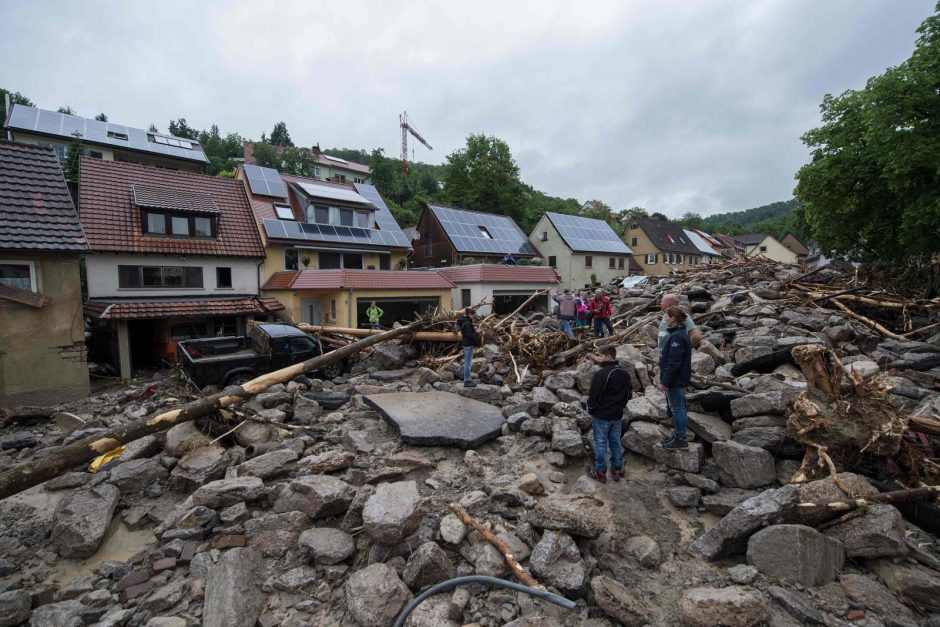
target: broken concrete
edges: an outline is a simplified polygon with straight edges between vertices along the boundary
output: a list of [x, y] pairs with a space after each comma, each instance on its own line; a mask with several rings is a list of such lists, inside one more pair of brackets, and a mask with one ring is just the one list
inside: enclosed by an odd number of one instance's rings
[[420, 394], [406, 393], [394, 393], [364, 396], [365, 402], [376, 409], [391, 426], [396, 429], [405, 443], [421, 446], [457, 446], [463, 448], [474, 448], [500, 435], [504, 420], [501, 412], [489, 404], [446, 392], [434, 391]]

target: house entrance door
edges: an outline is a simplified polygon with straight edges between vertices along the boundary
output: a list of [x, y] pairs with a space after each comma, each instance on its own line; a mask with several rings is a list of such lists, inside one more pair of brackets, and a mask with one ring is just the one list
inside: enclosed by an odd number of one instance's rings
[[301, 298], [302, 322], [312, 325], [323, 325], [322, 304], [322, 299], [318, 298]]

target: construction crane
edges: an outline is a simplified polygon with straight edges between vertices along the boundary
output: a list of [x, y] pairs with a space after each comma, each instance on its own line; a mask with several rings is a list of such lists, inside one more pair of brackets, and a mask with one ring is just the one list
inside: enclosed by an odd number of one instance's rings
[[408, 153], [407, 149], [408, 133], [412, 135], [425, 146], [430, 150], [434, 150], [431, 146], [417, 131], [412, 125], [410, 120], [406, 111], [399, 115], [400, 123], [402, 141], [401, 139], [402, 149], [401, 154], [403, 175], [408, 175]]

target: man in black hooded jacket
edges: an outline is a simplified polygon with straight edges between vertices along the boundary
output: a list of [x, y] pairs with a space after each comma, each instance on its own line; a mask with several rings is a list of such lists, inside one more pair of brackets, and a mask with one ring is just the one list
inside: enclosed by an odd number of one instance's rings
[[598, 349], [590, 358], [601, 368], [593, 376], [589, 395], [586, 406], [592, 418], [592, 427], [595, 449], [595, 465], [587, 471], [589, 476], [602, 483], [606, 483], [607, 475], [607, 450], [610, 450], [611, 475], [614, 481], [618, 481], [624, 477], [624, 463], [620, 439], [622, 430], [623, 411], [631, 395], [631, 380], [626, 371], [621, 368], [616, 360], [616, 349], [612, 345]]

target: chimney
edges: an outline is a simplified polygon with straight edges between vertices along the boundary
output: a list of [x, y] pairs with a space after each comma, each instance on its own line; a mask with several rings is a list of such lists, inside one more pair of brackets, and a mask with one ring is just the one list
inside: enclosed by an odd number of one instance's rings
[[319, 161], [321, 153], [321, 150], [318, 143], [311, 148], [315, 160]]

